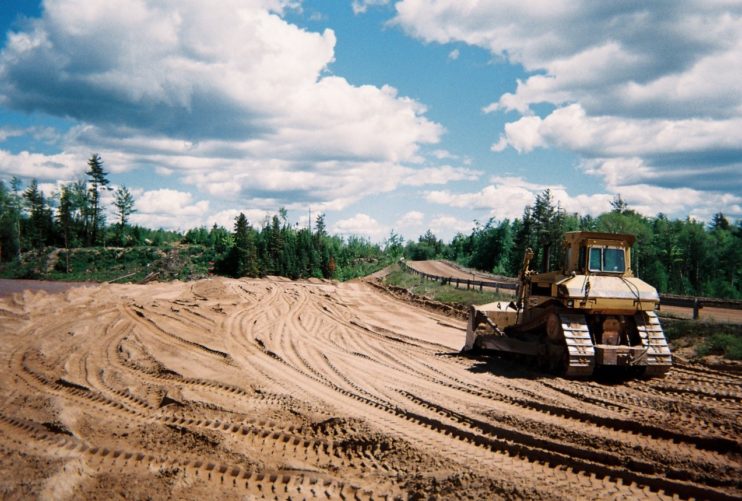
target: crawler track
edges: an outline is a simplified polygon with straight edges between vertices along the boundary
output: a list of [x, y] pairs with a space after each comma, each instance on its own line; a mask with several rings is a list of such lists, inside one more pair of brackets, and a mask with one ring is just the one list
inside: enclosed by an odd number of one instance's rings
[[555, 378], [498, 360], [461, 357], [456, 353], [463, 341], [464, 323], [403, 303], [362, 283], [305, 282], [213, 279], [192, 283], [108, 286], [73, 290], [52, 296], [41, 293], [10, 297], [0, 302], [0, 464], [7, 474], [0, 488], [10, 497], [105, 497], [121, 491], [132, 497], [179, 498], [406, 498], [412, 496], [454, 498], [691, 498], [738, 499], [742, 494], [742, 376], [680, 363], [664, 378], [606, 383]]

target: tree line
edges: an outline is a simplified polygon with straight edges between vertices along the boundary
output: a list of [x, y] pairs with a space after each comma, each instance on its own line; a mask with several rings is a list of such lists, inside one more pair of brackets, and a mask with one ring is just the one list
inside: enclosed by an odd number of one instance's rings
[[[20, 178], [14, 177], [8, 185], [0, 179], [0, 263], [21, 262], [25, 256], [54, 248], [65, 248], [68, 274], [70, 249], [97, 247], [171, 246], [179, 243], [202, 246], [212, 261], [214, 272], [235, 277], [276, 275], [292, 278], [350, 278], [374, 271], [381, 265], [388, 263], [389, 259], [380, 246], [360, 237], [341, 238], [327, 234], [324, 213], [317, 216], [313, 230], [289, 224], [286, 209], [280, 209], [276, 215], [261, 222], [260, 226], [253, 226], [242, 213], [237, 217], [232, 231], [216, 224], [211, 228], [202, 227], [189, 230], [184, 234], [176, 231], [155, 230], [129, 224], [130, 216], [136, 212], [134, 195], [124, 186], [112, 190], [100, 155], [94, 154], [88, 159], [85, 177], [61, 186], [59, 191], [46, 198], [35, 178], [25, 188]], [[111, 203], [115, 218], [110, 225], [106, 218], [105, 191], [114, 191]]]
[[[320, 214], [310, 228], [290, 224], [285, 209], [255, 225], [240, 213], [231, 229], [216, 225], [191, 229], [184, 233], [129, 225], [129, 217], [136, 212], [134, 195], [124, 186], [117, 188], [109, 198], [103, 195], [112, 189], [100, 155], [94, 154], [88, 159], [85, 177], [61, 186], [58, 192], [46, 198], [35, 178], [25, 188], [19, 178], [13, 178], [8, 185], [0, 179], [0, 263], [18, 262], [30, 251], [42, 252], [49, 248], [68, 249], [102, 246], [135, 247], [144, 245], [157, 247], [185, 244], [202, 246], [213, 263], [213, 272], [235, 277], [277, 275], [294, 279], [316, 277], [345, 279], [370, 273], [402, 256], [415, 260], [446, 258], [466, 266], [501, 275], [517, 276], [526, 247], [535, 251], [532, 267], [542, 271], [558, 269], [563, 258], [562, 235], [568, 231], [582, 230], [632, 234], [636, 236], [632, 257], [634, 273], [664, 293], [734, 298], [742, 298], [742, 220], [733, 225], [720, 213], [716, 213], [708, 225], [691, 219], [671, 220], [662, 214], [648, 218], [633, 211], [618, 195], [612, 203], [612, 210], [596, 217], [568, 213], [556, 202], [548, 189], [536, 196], [533, 204], [526, 207], [521, 218], [476, 222], [471, 234], [458, 234], [447, 244], [428, 230], [415, 241], [406, 241], [393, 231], [382, 246], [357, 236], [345, 238], [328, 234], [324, 214]], [[115, 219], [109, 224], [104, 204], [110, 197]]]
[[109, 189], [108, 173], [104, 170], [102, 158], [97, 154], [93, 154], [88, 161], [85, 177], [64, 185], [49, 197], [45, 197], [35, 178], [24, 190], [22, 181], [14, 176], [8, 185], [0, 179], [0, 262], [20, 259], [23, 251], [40, 250], [50, 246], [69, 248], [103, 245], [124, 245], [142, 235], [143, 229], [139, 228], [131, 235], [127, 233], [129, 216], [136, 211], [133, 196], [125, 186], [121, 186], [113, 192], [113, 208], [117, 219], [115, 224], [107, 226], [101, 193]]
[[213, 249], [215, 257], [214, 272], [234, 277], [261, 277], [271, 275], [292, 278], [337, 278], [342, 280], [364, 275], [390, 263], [390, 257], [379, 246], [366, 239], [355, 236], [344, 238], [327, 234], [324, 214], [318, 215], [315, 221], [314, 229], [290, 224], [285, 209], [279, 209], [278, 214], [264, 220], [260, 227], [253, 226], [242, 212], [236, 217], [232, 233], [215, 224], [209, 231], [206, 227], [192, 229], [185, 233], [182, 243], [202, 245]]
[[708, 225], [692, 219], [672, 220], [662, 213], [654, 217], [645, 217], [630, 208], [618, 194], [611, 204], [612, 210], [595, 217], [567, 213], [554, 199], [549, 189], [536, 196], [534, 203], [524, 209], [522, 217], [512, 220], [489, 220], [483, 224], [477, 222], [470, 235], [458, 234], [447, 245], [428, 231], [415, 242], [408, 242], [403, 251], [408, 259], [431, 259], [437, 257], [453, 260], [465, 266], [505, 276], [517, 276], [526, 248], [532, 248], [535, 253], [531, 266], [539, 271], [552, 271], [560, 268], [563, 258], [562, 235], [569, 231], [597, 231], [632, 234], [637, 238], [632, 251], [632, 269], [636, 275], [654, 286], [662, 293], [731, 298], [742, 298], [742, 220], [732, 225], [722, 213], [715, 214]]

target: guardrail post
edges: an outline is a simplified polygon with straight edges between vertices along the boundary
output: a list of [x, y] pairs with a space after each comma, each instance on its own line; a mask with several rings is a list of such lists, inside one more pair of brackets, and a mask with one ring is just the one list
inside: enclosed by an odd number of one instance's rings
[[693, 307], [693, 318], [694, 320], [698, 320], [700, 315], [699, 316], [699, 311], [702, 307], [702, 305], [698, 300], [698, 298], [694, 298]]
[[483, 289], [483, 285], [481, 281], [479, 284], [479, 290], [481, 293]]

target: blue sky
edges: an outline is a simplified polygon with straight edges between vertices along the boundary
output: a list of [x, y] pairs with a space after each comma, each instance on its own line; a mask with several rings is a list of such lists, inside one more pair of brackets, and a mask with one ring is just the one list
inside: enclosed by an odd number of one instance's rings
[[596, 3], [588, 1], [384, 0], [225, 0], [216, 4], [177, 0], [0, 0], [0, 179], [37, 177], [48, 194], [82, 175], [91, 152], [101, 153], [114, 185], [125, 184], [136, 195], [138, 224], [178, 229], [217, 223], [230, 227], [240, 210], [256, 225], [283, 205], [293, 221], [305, 225], [308, 213], [325, 212], [330, 230], [382, 240], [393, 230], [411, 239], [430, 228], [443, 239], [471, 229], [473, 220], [517, 218], [538, 193], [549, 187], [566, 211], [598, 215], [617, 194], [642, 213], [705, 220], [718, 210], [737, 220], [742, 213], [742, 3], [717, 1]]

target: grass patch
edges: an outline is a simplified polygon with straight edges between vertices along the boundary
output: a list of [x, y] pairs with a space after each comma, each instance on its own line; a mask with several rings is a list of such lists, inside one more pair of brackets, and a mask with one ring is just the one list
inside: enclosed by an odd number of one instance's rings
[[677, 349], [688, 351], [692, 357], [719, 356], [732, 360], [742, 360], [742, 325], [670, 318], [663, 315], [661, 320], [665, 334], [671, 344], [673, 351]]
[[4, 264], [0, 269], [0, 278], [23, 278], [49, 280], [102, 282], [114, 280], [121, 282], [137, 282], [154, 272], [158, 273], [158, 278], [162, 280], [178, 279], [183, 280], [198, 278], [206, 276], [215, 258], [213, 250], [199, 245], [176, 245], [159, 248], [148, 246], [125, 248], [101, 247], [72, 249], [68, 251], [64, 249], [49, 249], [39, 252], [25, 253], [22, 260]]
[[711, 355], [719, 355], [732, 360], [742, 360], [742, 336], [728, 333], [717, 333], [706, 339], [702, 345], [698, 348], [697, 353], [702, 356]]
[[389, 285], [404, 288], [419, 296], [423, 296], [431, 300], [453, 305], [462, 305], [483, 304], [498, 301], [504, 301], [513, 300], [512, 296], [500, 293], [500, 294], [472, 289], [459, 288], [449, 285], [442, 285], [438, 282], [428, 280], [424, 280], [418, 275], [402, 271], [394, 271], [385, 277], [385, 283]]

